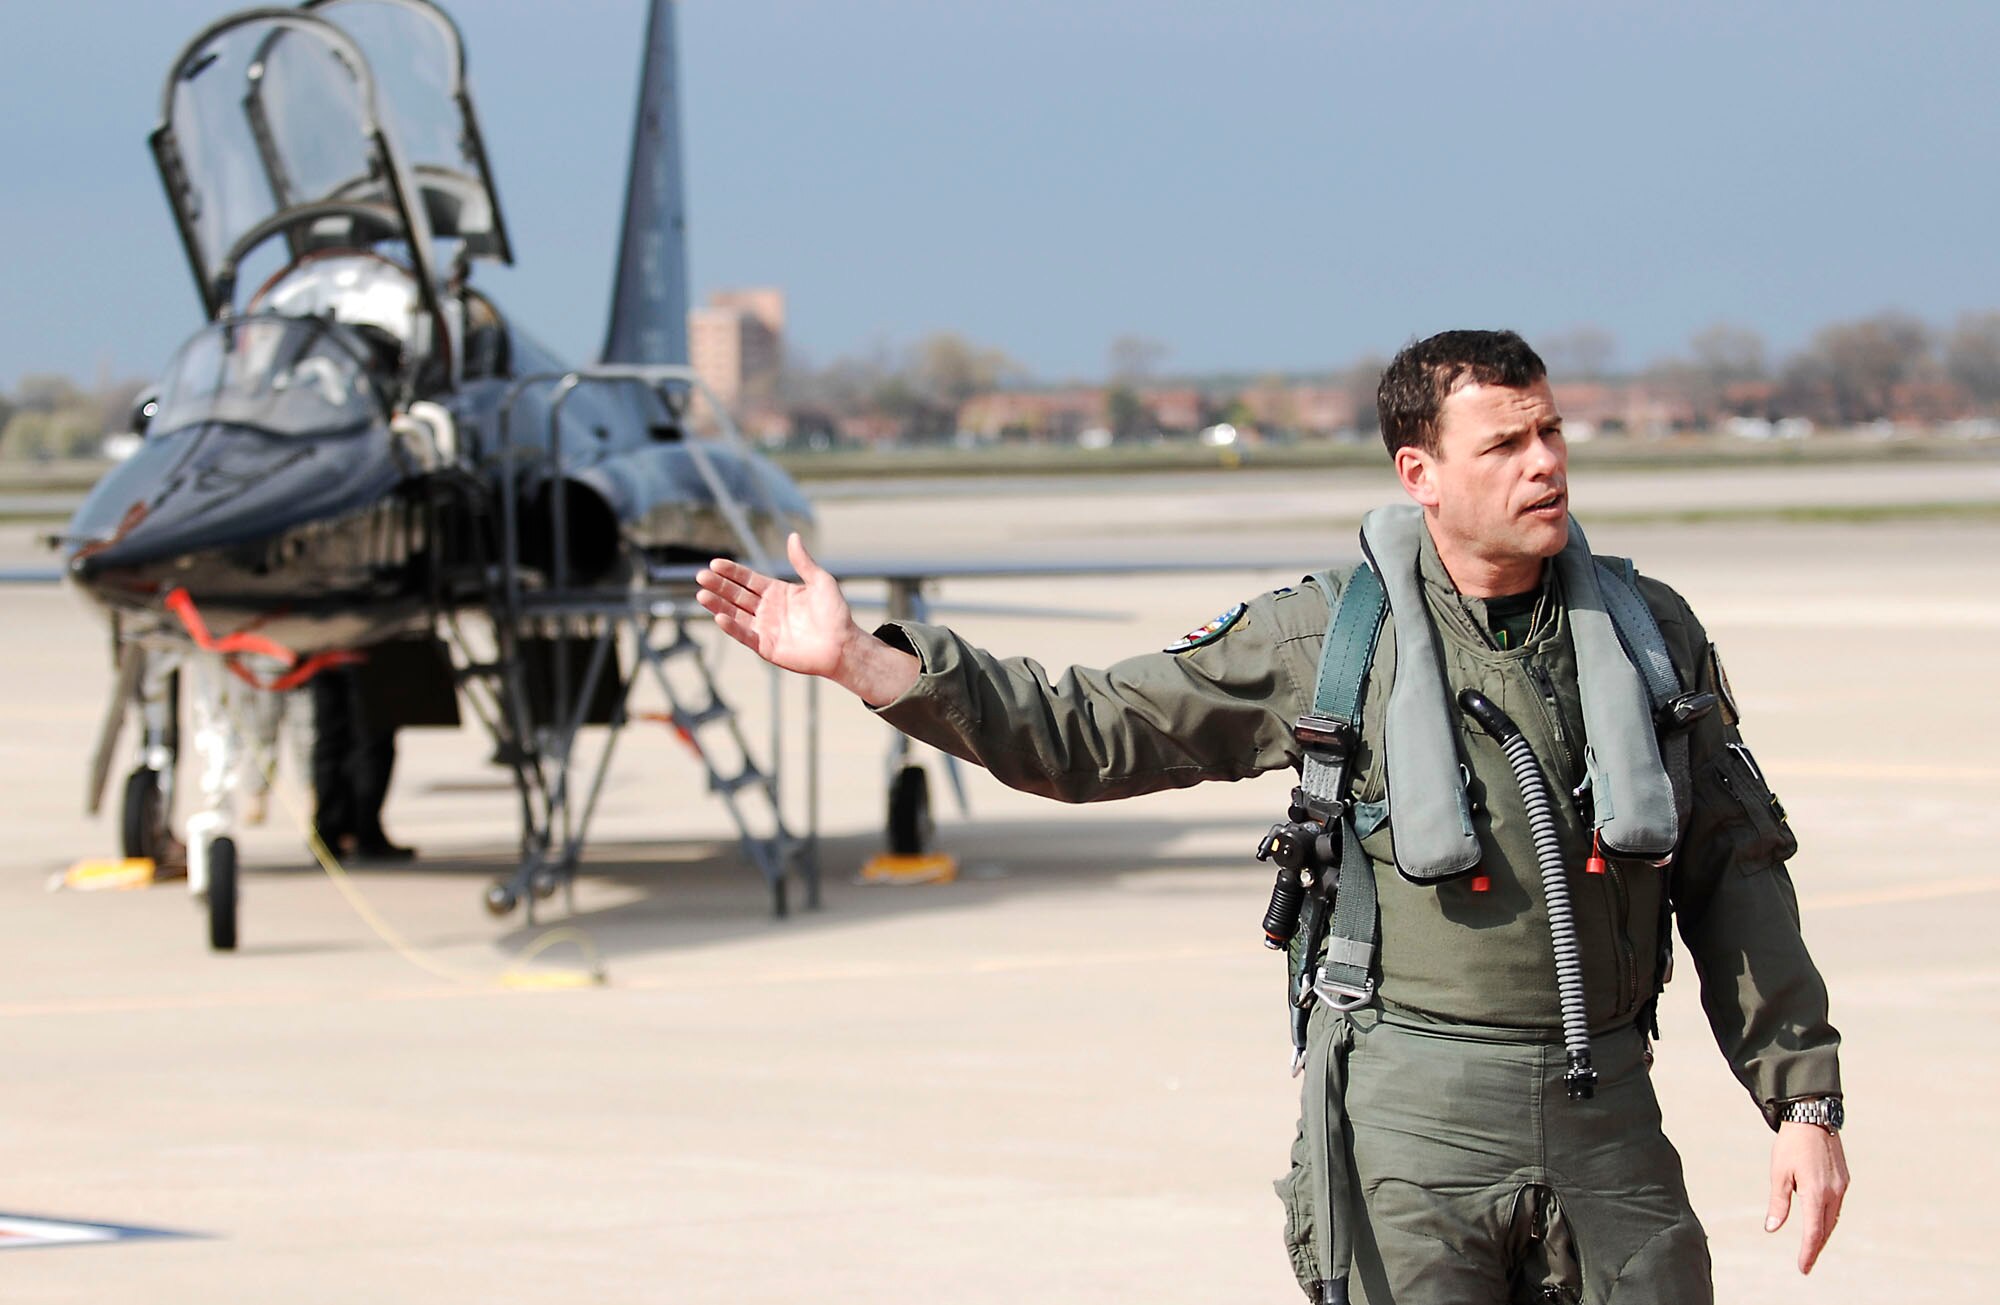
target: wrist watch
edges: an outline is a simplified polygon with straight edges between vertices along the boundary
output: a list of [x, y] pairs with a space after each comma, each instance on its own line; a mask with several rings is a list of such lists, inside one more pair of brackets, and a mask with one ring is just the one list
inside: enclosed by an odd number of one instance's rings
[[1822, 1127], [1832, 1134], [1838, 1134], [1844, 1124], [1844, 1105], [1841, 1097], [1818, 1097], [1791, 1101], [1781, 1105], [1778, 1116], [1781, 1121], [1814, 1124]]

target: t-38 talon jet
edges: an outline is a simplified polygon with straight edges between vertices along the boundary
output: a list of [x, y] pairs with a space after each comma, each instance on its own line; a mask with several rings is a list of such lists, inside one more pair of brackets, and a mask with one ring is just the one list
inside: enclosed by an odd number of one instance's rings
[[[655, 0], [649, 24], [614, 299], [602, 364], [577, 369], [555, 359], [473, 285], [477, 265], [514, 256], [451, 19], [428, 0], [309, 0], [295, 8], [247, 8], [201, 30], [170, 64], [152, 148], [207, 321], [174, 356], [135, 419], [144, 442], [90, 491], [61, 538], [68, 578], [110, 614], [120, 673], [89, 786], [96, 807], [128, 706], [141, 709], [140, 757], [123, 784], [123, 840], [128, 857], [178, 856], [171, 820], [183, 696], [199, 765], [184, 849], [190, 887], [207, 905], [212, 946], [233, 948], [238, 927], [233, 793], [258, 724], [256, 689], [295, 686], [332, 663], [355, 659], [378, 725], [455, 723], [461, 693], [491, 729], [518, 785], [522, 815], [522, 869], [487, 895], [496, 912], [549, 890], [575, 865], [601, 773], [572, 775], [570, 745], [583, 724], [624, 722], [624, 697], [643, 662], [663, 684], [676, 723], [704, 758], [781, 910], [801, 854], [684, 627], [698, 616], [675, 569], [718, 554], [769, 560], [789, 530], [811, 531], [811, 509], [792, 481], [741, 443], [720, 404], [708, 403], [705, 436], [688, 420], [699, 383], [686, 365], [686, 282], [671, 2]], [[733, 736], [740, 766], [697, 738], [701, 726]], [[666, 669], [692, 662], [697, 672], [676, 687]]]
[[[230, 950], [237, 939], [236, 797], [248, 754], [276, 732], [269, 690], [296, 686], [335, 663], [354, 662], [373, 725], [457, 724], [462, 700], [492, 733], [520, 796], [521, 863], [485, 895], [502, 915], [570, 882], [636, 681], [651, 681], [668, 703], [662, 715], [694, 749], [783, 915], [792, 879], [818, 904], [813, 839], [787, 829], [775, 776], [779, 696], [773, 687], [771, 765], [760, 768], [688, 625], [707, 619], [691, 599], [696, 565], [723, 554], [780, 575], [785, 534], [812, 532], [811, 507], [788, 477], [745, 445], [712, 395], [696, 410], [702, 386], [686, 363], [687, 296], [672, 0], [652, 2], [608, 335], [600, 364], [575, 368], [556, 360], [472, 284], [477, 265], [513, 256], [452, 20], [428, 0], [306, 0], [295, 8], [248, 8], [204, 28], [170, 64], [152, 148], [206, 319], [173, 358], [134, 418], [143, 442], [92, 489], [61, 537], [67, 578], [103, 607], [111, 622], [118, 674], [86, 790], [91, 811], [101, 805], [126, 717], [139, 709], [138, 761], [123, 781], [122, 824], [126, 856], [185, 860], [190, 889], [206, 906], [211, 946]], [[837, 576], [887, 581], [891, 616], [923, 616], [923, 581], [939, 577], [1227, 570], [1227, 563], [871, 565], [832, 562]], [[929, 834], [928, 781], [899, 735], [891, 747], [888, 826], [893, 851], [920, 851]], [[184, 702], [197, 761], [193, 809], [176, 836], [172, 814]], [[588, 765], [574, 745], [589, 724], [610, 728]]]

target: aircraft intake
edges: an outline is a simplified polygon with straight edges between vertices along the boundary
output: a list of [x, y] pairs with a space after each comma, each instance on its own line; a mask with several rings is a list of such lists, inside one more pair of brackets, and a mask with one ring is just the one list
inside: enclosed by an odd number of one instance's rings
[[[591, 584], [610, 578], [620, 562], [620, 514], [600, 489], [571, 474], [544, 480], [524, 496], [519, 554], [523, 563], [553, 577], [559, 560], [567, 572], [563, 579], [572, 584]], [[556, 547], [559, 537], [562, 545], [560, 555]]]

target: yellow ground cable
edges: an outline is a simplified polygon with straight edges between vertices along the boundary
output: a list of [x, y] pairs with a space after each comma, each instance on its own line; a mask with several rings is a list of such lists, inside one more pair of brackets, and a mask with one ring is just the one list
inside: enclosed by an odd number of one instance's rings
[[[555, 989], [605, 985], [609, 980], [600, 950], [585, 930], [570, 924], [544, 931], [500, 974], [491, 978], [444, 964], [407, 940], [375, 911], [331, 850], [327, 847], [289, 788], [279, 783], [273, 750], [252, 745], [251, 757], [268, 790], [274, 793], [303, 834], [314, 858], [352, 910], [385, 944], [414, 966], [448, 982], [470, 986], [494, 985], [514, 989]], [[590, 968], [531, 972], [521, 968], [547, 948], [564, 941], [574, 942], [588, 959]], [[246, 741], [256, 738], [232, 712], [230, 723]]]

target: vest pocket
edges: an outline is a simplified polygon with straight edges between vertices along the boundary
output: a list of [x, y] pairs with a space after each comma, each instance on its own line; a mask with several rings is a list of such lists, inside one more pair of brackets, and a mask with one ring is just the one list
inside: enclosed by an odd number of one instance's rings
[[1789, 860], [1797, 851], [1797, 842], [1785, 818], [1784, 808], [1769, 787], [1746, 747], [1732, 738], [1712, 764], [1712, 777], [1729, 804], [1742, 814], [1729, 822], [1736, 845], [1736, 859], [1740, 870], [1747, 875]]

